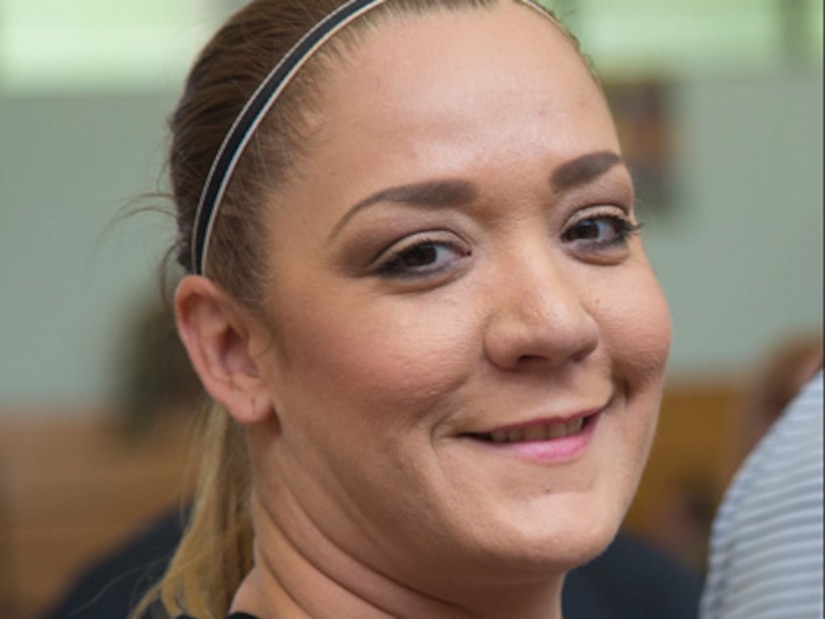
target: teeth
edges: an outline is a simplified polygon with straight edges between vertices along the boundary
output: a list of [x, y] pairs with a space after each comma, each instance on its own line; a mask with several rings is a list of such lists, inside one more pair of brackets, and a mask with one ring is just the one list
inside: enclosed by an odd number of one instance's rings
[[565, 431], [566, 435], [574, 434], [580, 431], [582, 427], [584, 422], [584, 418], [579, 418], [566, 422], [565, 427]]
[[509, 432], [506, 430], [499, 430], [491, 433], [490, 437], [491, 437], [492, 442], [501, 443], [508, 442], [508, 438]]
[[546, 440], [548, 433], [546, 427], [547, 426], [537, 425], [535, 426], [531, 426], [526, 428], [523, 433], [523, 440], [528, 441], [537, 441]]
[[548, 438], [553, 439], [560, 438], [566, 435], [566, 423], [559, 423], [557, 424], [551, 424], [548, 428]]
[[584, 418], [578, 418], [570, 421], [529, 426], [524, 428], [518, 428], [507, 430], [496, 430], [487, 435], [488, 440], [494, 443], [509, 443], [539, 441], [551, 440], [565, 437], [579, 432], [582, 428], [584, 424]]

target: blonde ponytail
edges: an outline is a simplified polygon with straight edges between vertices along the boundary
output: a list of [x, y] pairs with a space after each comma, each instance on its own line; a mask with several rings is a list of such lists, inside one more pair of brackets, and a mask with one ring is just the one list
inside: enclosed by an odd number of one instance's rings
[[249, 512], [249, 464], [242, 430], [221, 407], [214, 404], [208, 413], [201, 437], [202, 450], [195, 502], [182, 539], [162, 580], [146, 594], [132, 615], [132, 619], [145, 619], [159, 601], [169, 616], [174, 617], [185, 612], [198, 619], [225, 619], [234, 593], [252, 566], [252, 530]]

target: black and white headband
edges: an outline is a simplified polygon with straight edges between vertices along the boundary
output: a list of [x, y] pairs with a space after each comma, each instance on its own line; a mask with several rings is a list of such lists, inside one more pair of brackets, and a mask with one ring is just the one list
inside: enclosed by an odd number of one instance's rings
[[[280, 95], [303, 65], [332, 37], [359, 17], [388, 0], [347, 0], [308, 31], [275, 66], [248, 100], [231, 126], [214, 159], [200, 196], [193, 223], [191, 243], [191, 262], [194, 274], [205, 275], [209, 242], [221, 202], [240, 158], [258, 126]], [[523, 4], [546, 14], [533, 0], [520, 0]]]
[[349, 0], [325, 17], [304, 35], [275, 66], [248, 100], [231, 126], [214, 159], [199, 199], [192, 230], [191, 247], [191, 263], [195, 274], [206, 274], [206, 258], [211, 235], [221, 202], [240, 158], [254, 133], [264, 117], [299, 70], [315, 52], [333, 36], [363, 14], [387, 0]]

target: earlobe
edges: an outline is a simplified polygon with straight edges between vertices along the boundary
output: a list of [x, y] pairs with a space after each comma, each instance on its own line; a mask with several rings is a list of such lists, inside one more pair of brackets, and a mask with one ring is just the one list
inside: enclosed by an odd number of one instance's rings
[[252, 334], [256, 332], [252, 321], [231, 297], [212, 281], [202, 276], [188, 275], [180, 282], [175, 295], [176, 320], [179, 333], [193, 365], [205, 388], [215, 401], [223, 405], [238, 422], [248, 425], [270, 420], [274, 415], [273, 405], [262, 370], [253, 354], [255, 347]]

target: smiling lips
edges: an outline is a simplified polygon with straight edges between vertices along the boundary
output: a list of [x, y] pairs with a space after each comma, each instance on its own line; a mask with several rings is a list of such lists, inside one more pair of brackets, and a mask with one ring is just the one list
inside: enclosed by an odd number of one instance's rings
[[499, 444], [510, 443], [540, 442], [564, 438], [579, 433], [588, 423], [590, 416], [582, 416], [563, 421], [552, 421], [511, 428], [499, 429], [486, 433], [473, 434], [473, 438], [487, 442]]

